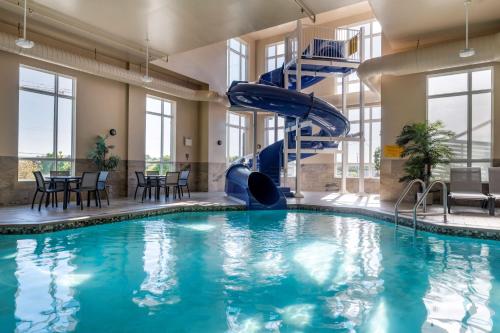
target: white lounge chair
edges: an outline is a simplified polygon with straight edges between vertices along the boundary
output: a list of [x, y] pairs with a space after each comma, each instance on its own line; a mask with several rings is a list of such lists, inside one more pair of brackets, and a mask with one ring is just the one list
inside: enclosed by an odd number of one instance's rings
[[481, 175], [481, 169], [477, 167], [473, 167], [471, 168], [451, 168], [450, 175], [450, 192], [448, 196], [448, 212], [451, 213], [451, 203], [460, 200], [479, 200], [483, 204], [488, 201], [489, 197], [482, 192]]
[[500, 167], [490, 167], [488, 171], [489, 173], [489, 197], [490, 195], [489, 207], [490, 215], [494, 216], [495, 214], [495, 206], [496, 200], [500, 199]]

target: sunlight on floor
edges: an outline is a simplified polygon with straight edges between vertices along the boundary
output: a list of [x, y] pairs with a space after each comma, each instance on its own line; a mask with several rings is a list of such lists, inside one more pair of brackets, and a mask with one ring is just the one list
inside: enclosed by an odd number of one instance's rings
[[357, 207], [369, 207], [376, 208], [380, 207], [380, 199], [379, 195], [369, 194], [371, 195], [362, 196], [352, 193], [353, 194], [330, 193], [320, 199], [321, 201], [325, 201], [329, 203], [332, 203], [336, 205], [350, 206]]

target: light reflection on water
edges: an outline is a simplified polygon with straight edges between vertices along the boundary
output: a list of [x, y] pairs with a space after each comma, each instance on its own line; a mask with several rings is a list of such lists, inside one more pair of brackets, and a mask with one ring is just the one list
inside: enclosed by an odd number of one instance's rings
[[415, 235], [403, 228], [395, 230], [392, 225], [351, 216], [297, 212], [224, 212], [216, 213], [175, 214], [141, 220], [41, 235], [21, 236], [3, 236], [0, 240], [0, 332], [126, 332], [149, 331], [216, 332], [421, 332], [493, 332], [500, 329], [500, 243], [419, 233]]

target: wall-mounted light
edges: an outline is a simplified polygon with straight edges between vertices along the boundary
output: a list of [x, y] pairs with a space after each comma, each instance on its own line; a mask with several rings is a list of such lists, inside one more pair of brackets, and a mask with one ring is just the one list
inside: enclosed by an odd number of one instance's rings
[[15, 43], [18, 46], [25, 49], [31, 49], [35, 44], [34, 42], [27, 39], [26, 37], [26, 33], [27, 27], [26, 29], [27, 13], [27, 1], [29, 0], [25, 0], [24, 3], [24, 9], [23, 28], [23, 37], [21, 38], [16, 39]]
[[222, 140], [217, 140], [217, 145], [221, 146], [222, 144]]
[[115, 136], [117, 133], [116, 129], [111, 129], [110, 128], [109, 133], [111, 136]]

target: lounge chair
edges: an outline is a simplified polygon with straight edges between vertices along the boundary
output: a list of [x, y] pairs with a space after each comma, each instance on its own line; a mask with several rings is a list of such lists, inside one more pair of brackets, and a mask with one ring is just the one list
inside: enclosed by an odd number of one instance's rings
[[489, 209], [490, 215], [494, 216], [495, 214], [495, 206], [496, 200], [500, 199], [500, 167], [490, 167], [488, 171], [489, 173], [489, 194], [490, 198], [489, 203]]
[[481, 169], [477, 167], [472, 167], [470, 168], [451, 168], [450, 175], [450, 192], [448, 196], [448, 213], [451, 213], [451, 202], [455, 203], [459, 200], [478, 200], [482, 202], [484, 208], [484, 203], [487, 202], [489, 197], [482, 192], [481, 175]]

